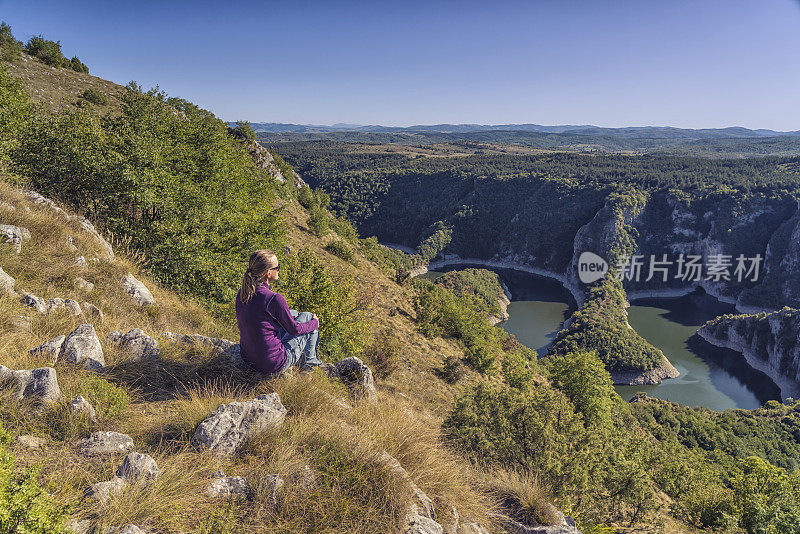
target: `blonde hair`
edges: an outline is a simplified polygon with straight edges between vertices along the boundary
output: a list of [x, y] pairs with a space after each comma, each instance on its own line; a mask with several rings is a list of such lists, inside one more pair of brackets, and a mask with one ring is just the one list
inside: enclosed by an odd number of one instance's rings
[[243, 276], [239, 297], [243, 303], [248, 303], [252, 298], [255, 293], [257, 286], [266, 280], [270, 268], [275, 267], [270, 260], [275, 256], [274, 252], [268, 249], [255, 250], [250, 256], [248, 267]]

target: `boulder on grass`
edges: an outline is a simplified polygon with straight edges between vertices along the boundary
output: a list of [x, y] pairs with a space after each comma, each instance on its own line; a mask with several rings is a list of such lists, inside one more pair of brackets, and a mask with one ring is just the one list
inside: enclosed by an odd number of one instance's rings
[[215, 477], [212, 481], [206, 488], [206, 494], [212, 498], [232, 498], [245, 499], [249, 498], [252, 492], [246, 480], [240, 476], [227, 477], [222, 471], [215, 473]]
[[130, 272], [123, 277], [122, 282], [123, 288], [130, 296], [135, 303], [141, 306], [147, 306], [157, 304], [151, 293], [145, 285], [134, 277]]
[[116, 476], [124, 479], [128, 482], [136, 482], [145, 483], [157, 478], [159, 471], [155, 460], [149, 455], [136, 452], [130, 452], [124, 459], [122, 465], [116, 470]]
[[377, 403], [377, 395], [375, 387], [374, 380], [371, 370], [357, 357], [347, 357], [335, 364], [325, 364], [324, 368], [327, 372], [329, 377], [338, 379], [344, 383], [350, 391], [352, 396], [357, 399], [363, 399], [371, 403]]
[[141, 329], [135, 328], [124, 334], [118, 331], [112, 332], [106, 338], [111, 344], [128, 353], [133, 361], [138, 361], [145, 359], [152, 359], [157, 358], [160, 354], [157, 341], [153, 338], [144, 333]]
[[12, 370], [4, 366], [0, 365], [0, 381], [14, 386], [16, 391], [16, 395], [18, 399], [34, 398], [49, 403], [55, 402], [60, 398], [61, 394], [57, 379], [55, 368], [49, 367], [40, 368], [29, 370]]
[[47, 302], [43, 299], [37, 296], [30, 293], [24, 293], [20, 300], [24, 304], [34, 309], [41, 314], [45, 314], [49, 311], [49, 306]]
[[14, 289], [15, 283], [15, 279], [9, 275], [0, 267], [0, 292], [8, 295], [12, 297], [18, 297], [18, 295]]
[[105, 366], [105, 361], [102, 347], [92, 324], [82, 324], [70, 333], [66, 338], [62, 347], [60, 359], [68, 363], [77, 364], [83, 363], [86, 369], [91, 370], [99, 369]]
[[126, 484], [125, 480], [118, 477], [116, 477], [108, 481], [97, 483], [92, 485], [87, 493], [87, 497], [98, 501], [103, 504], [113, 497], [121, 495], [125, 488]]
[[192, 444], [200, 450], [208, 450], [220, 456], [232, 456], [249, 439], [255, 435], [268, 429], [281, 426], [287, 410], [282, 404], [277, 393], [261, 394], [256, 398], [249, 401], [241, 402], [236, 401], [221, 405], [197, 427], [192, 439]]
[[45, 357], [51, 360], [54, 366], [57, 361], [66, 337], [67, 336], [61, 335], [46, 342], [39, 346], [29, 350], [29, 353], [34, 356]]

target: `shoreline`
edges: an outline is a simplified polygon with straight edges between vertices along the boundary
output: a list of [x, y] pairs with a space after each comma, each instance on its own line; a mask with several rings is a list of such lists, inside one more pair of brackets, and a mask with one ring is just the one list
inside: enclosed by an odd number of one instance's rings
[[701, 327], [697, 332], [698, 336], [707, 342], [717, 347], [729, 349], [735, 351], [743, 356], [747, 364], [752, 368], [762, 372], [767, 375], [780, 390], [781, 398], [785, 399], [789, 397], [796, 398], [800, 397], [800, 385], [776, 370], [768, 363], [756, 357], [749, 348], [743, 344], [734, 341], [730, 339], [721, 339], [710, 334]]

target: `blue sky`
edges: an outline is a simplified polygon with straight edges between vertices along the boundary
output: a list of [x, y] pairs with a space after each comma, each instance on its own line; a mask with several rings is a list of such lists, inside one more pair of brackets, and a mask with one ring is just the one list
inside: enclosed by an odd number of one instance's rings
[[146, 87], [158, 84], [163, 90], [199, 104], [227, 120], [329, 124], [338, 122], [395, 125], [446, 123], [485, 123], [593, 124], [604, 126], [666, 125], [680, 127], [721, 127], [734, 125], [782, 130], [800, 130], [800, 4], [799, 0], [541, 1], [285, 1], [136, 1], [132, 2], [0, 0], [0, 19], [9, 22], [19, 40], [41, 33], [60, 42], [66, 55], [78, 55], [96, 75], [123, 84], [133, 79]]

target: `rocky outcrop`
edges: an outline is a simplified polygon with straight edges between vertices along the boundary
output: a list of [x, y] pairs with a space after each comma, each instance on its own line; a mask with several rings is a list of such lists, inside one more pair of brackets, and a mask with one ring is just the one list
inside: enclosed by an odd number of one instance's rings
[[133, 361], [139, 361], [143, 359], [151, 359], [158, 358], [160, 354], [158, 343], [155, 339], [147, 335], [141, 329], [135, 328], [125, 333], [115, 331], [108, 334], [107, 341], [112, 345], [128, 354], [129, 358]]
[[86, 293], [93, 291], [94, 287], [93, 283], [88, 281], [81, 277], [75, 277], [74, 282], [75, 288], [81, 291], [88, 292]]
[[372, 403], [377, 403], [377, 393], [375, 388], [374, 379], [371, 371], [359, 358], [353, 357], [347, 357], [335, 364], [325, 364], [324, 368], [330, 378], [338, 379], [347, 386], [352, 396], [356, 399], [362, 399]]
[[145, 531], [135, 525], [129, 524], [121, 527], [113, 527], [105, 532], [105, 534], [145, 534]]
[[785, 307], [779, 311], [749, 315], [727, 315], [715, 318], [704, 325], [697, 332], [700, 337], [714, 345], [734, 350], [742, 354], [750, 366], [768, 375], [780, 389], [782, 397], [800, 398], [800, 310]]
[[192, 445], [201, 450], [207, 450], [221, 456], [232, 456], [248, 440], [257, 434], [271, 428], [282, 426], [287, 411], [281, 402], [277, 393], [260, 395], [256, 398], [249, 401], [241, 402], [236, 401], [221, 405], [197, 427], [192, 439]]
[[24, 293], [22, 297], [20, 298], [20, 302], [32, 308], [41, 314], [45, 314], [49, 311], [49, 306], [47, 302], [43, 299], [37, 296], [30, 293]]
[[163, 332], [160, 337], [170, 343], [179, 344], [202, 350], [208, 350], [214, 353], [220, 354], [228, 358], [231, 366], [245, 370], [251, 370], [241, 357], [240, 348], [239, 344], [222, 338], [214, 338], [197, 334], [178, 334], [170, 332]]
[[78, 450], [82, 455], [90, 457], [124, 453], [134, 449], [134, 444], [132, 438], [127, 435], [111, 431], [99, 431], [80, 441], [77, 446]]
[[615, 370], [610, 372], [614, 385], [652, 385], [659, 384], [665, 379], [680, 377], [680, 372], [672, 365], [666, 357], [662, 360], [661, 364], [650, 370]]
[[409, 485], [411, 492], [411, 500], [405, 517], [402, 533], [407, 534], [443, 534], [444, 529], [436, 520], [434, 503], [412, 480], [408, 473], [397, 460], [383, 450], [379, 460], [389, 471], [405, 481]]
[[131, 298], [135, 303], [141, 306], [148, 306], [157, 304], [151, 293], [145, 285], [134, 277], [130, 272], [123, 277], [121, 284], [124, 290]]
[[12, 385], [15, 388], [17, 399], [33, 399], [48, 403], [56, 402], [61, 396], [55, 369], [51, 367], [47, 367], [28, 370], [12, 370], [4, 366], [0, 365], [0, 382]]
[[91, 319], [99, 321], [103, 321], [104, 317], [104, 313], [96, 306], [88, 302], [81, 302], [81, 308], [85, 317]]
[[67, 363], [78, 364], [83, 364], [86, 369], [91, 370], [99, 369], [105, 366], [105, 361], [102, 347], [92, 324], [83, 324], [79, 326], [67, 336], [62, 347], [59, 360]]

